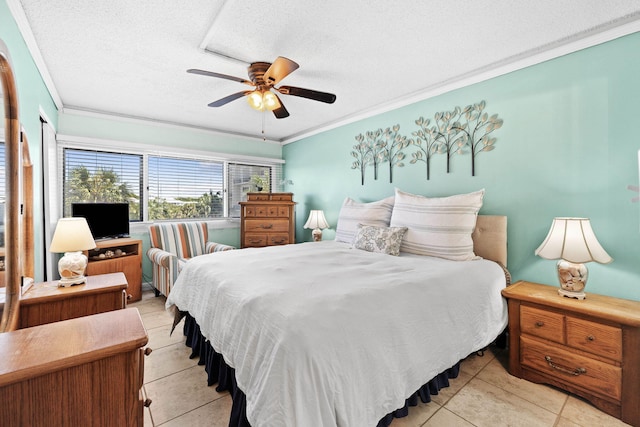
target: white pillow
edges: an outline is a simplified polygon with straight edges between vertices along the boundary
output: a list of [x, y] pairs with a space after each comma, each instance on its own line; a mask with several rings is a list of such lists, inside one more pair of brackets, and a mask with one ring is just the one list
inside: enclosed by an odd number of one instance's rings
[[358, 228], [358, 224], [370, 225], [384, 227], [388, 227], [390, 221], [394, 203], [394, 196], [389, 197], [378, 201], [367, 203], [359, 203], [347, 197], [344, 202], [340, 212], [336, 228], [335, 240], [341, 242], [352, 243], [353, 239]]
[[400, 251], [400, 247], [404, 236], [407, 230], [407, 227], [382, 227], [365, 225], [359, 224], [353, 243], [352, 248], [364, 250], [369, 252], [382, 253], [394, 256], [398, 256]]
[[396, 189], [394, 206], [391, 219], [390, 226], [395, 227], [408, 227], [402, 243], [401, 251], [421, 255], [433, 256], [458, 261], [477, 259], [473, 249], [473, 241], [471, 235], [475, 228], [478, 212], [483, 204], [484, 189], [470, 193], [438, 198], [430, 198], [403, 192]]

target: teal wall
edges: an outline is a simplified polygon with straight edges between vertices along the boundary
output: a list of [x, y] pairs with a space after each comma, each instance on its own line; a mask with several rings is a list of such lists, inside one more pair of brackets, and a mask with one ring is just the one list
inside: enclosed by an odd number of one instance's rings
[[[590, 275], [587, 291], [631, 299], [640, 300], [640, 204], [630, 202], [635, 194], [627, 189], [628, 184], [638, 185], [638, 152], [640, 145], [638, 134], [638, 118], [640, 114], [640, 32], [622, 38], [479, 83], [286, 145], [283, 150], [286, 177], [295, 183], [291, 188], [297, 202], [297, 240], [311, 240], [310, 231], [302, 228], [310, 209], [323, 209], [332, 228], [323, 232], [325, 239], [333, 238], [341, 204], [346, 196], [362, 201], [373, 201], [393, 194], [395, 187], [405, 191], [428, 196], [441, 196], [487, 189], [482, 214], [502, 214], [508, 216], [509, 268], [514, 278], [556, 285], [555, 262], [535, 257], [534, 251], [546, 235], [555, 216], [577, 216], [590, 218], [598, 239], [615, 261], [607, 265], [588, 263]], [[364, 187], [360, 183], [360, 172], [351, 168], [354, 158], [350, 155], [357, 134], [399, 124], [401, 134], [409, 136], [418, 128], [413, 122], [420, 116], [431, 118], [437, 112], [482, 101], [487, 101], [486, 111], [504, 119], [504, 126], [493, 134], [498, 138], [495, 151], [482, 153], [477, 157], [476, 177], [470, 175], [470, 155], [453, 157], [451, 174], [446, 173], [444, 156], [438, 155], [432, 161], [431, 179], [427, 181], [423, 163], [395, 169], [393, 183], [389, 183], [389, 174], [383, 165], [377, 181], [373, 180], [372, 168], [368, 167]], [[415, 149], [407, 148], [407, 157]]]
[[52, 127], [57, 128], [57, 109], [28, 50], [20, 32], [7, 5], [5, 0], [1, 0], [0, 5], [0, 37], [8, 47], [15, 78], [19, 101], [19, 115], [21, 123], [28, 137], [31, 158], [33, 165], [34, 181], [34, 239], [36, 280], [41, 280], [43, 276], [43, 255], [45, 251], [43, 240], [43, 198], [41, 181], [42, 167], [40, 120], [41, 109], [52, 122]]

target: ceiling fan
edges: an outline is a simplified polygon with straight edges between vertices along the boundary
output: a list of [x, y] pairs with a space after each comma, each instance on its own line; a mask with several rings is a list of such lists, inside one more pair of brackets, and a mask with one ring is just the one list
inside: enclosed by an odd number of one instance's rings
[[214, 72], [196, 69], [187, 69], [188, 73], [203, 75], [236, 81], [253, 87], [253, 89], [237, 92], [210, 103], [209, 107], [220, 107], [246, 95], [249, 105], [253, 108], [260, 111], [268, 110], [272, 111], [276, 118], [280, 119], [288, 117], [289, 113], [276, 93], [301, 97], [330, 104], [336, 100], [336, 95], [304, 88], [289, 86], [274, 87], [279, 82], [300, 67], [297, 63], [287, 58], [279, 56], [273, 63], [263, 62], [255, 62], [250, 64], [248, 68], [249, 80]]

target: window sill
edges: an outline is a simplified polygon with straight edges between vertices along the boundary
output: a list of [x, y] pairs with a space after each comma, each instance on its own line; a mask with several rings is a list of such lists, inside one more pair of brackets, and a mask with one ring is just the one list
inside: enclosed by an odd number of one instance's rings
[[[203, 220], [207, 223], [209, 229], [231, 229], [240, 227], [240, 218], [222, 218], [220, 219]], [[155, 222], [136, 222], [134, 223], [130, 223], [130, 234], [137, 234], [135, 235], [143, 234], [148, 232], [148, 227]], [[198, 220], [183, 219], [185, 220], [175, 219], [177, 220], [165, 221], [161, 222], [180, 222], [203, 221], [202, 219]]]

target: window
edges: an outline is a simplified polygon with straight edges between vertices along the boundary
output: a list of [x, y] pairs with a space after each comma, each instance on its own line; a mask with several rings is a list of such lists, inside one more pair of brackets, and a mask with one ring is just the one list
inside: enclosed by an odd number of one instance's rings
[[239, 202], [247, 200], [246, 195], [247, 192], [258, 192], [262, 191], [269, 192], [271, 188], [272, 176], [272, 167], [235, 163], [230, 163], [228, 170], [228, 186], [230, 206], [229, 209], [229, 217], [240, 218], [240, 207]]
[[148, 161], [148, 217], [149, 221], [184, 218], [217, 218], [224, 217], [223, 177], [224, 164], [220, 162], [189, 159], [149, 156]]
[[64, 149], [63, 154], [63, 216], [71, 216], [71, 204], [86, 202], [98, 203], [109, 202], [129, 202], [129, 216], [131, 221], [141, 221], [143, 217], [140, 204], [142, 191], [142, 155], [78, 149]]
[[61, 181], [63, 216], [71, 216], [71, 203], [82, 202], [128, 202], [130, 206], [130, 221], [155, 221], [181, 219], [236, 218], [240, 216], [239, 201], [245, 201], [247, 191], [279, 191], [278, 179], [282, 169], [279, 163], [256, 164], [249, 161], [238, 162], [205, 152], [194, 152], [183, 150], [160, 155], [156, 152], [145, 152], [148, 147], [132, 144], [118, 152], [119, 147], [107, 152], [97, 148], [98, 143], [86, 143], [91, 148], [84, 148], [85, 144], [59, 141], [58, 164], [62, 165], [60, 177]]

